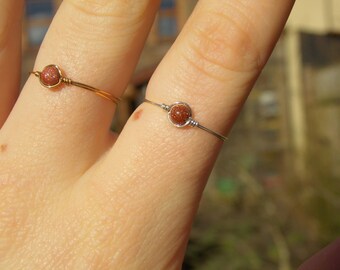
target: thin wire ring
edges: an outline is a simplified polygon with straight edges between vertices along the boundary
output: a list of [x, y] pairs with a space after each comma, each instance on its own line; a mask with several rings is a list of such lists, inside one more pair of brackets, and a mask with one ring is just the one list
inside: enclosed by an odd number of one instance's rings
[[[94, 93], [97, 95], [102, 97], [113, 102], [113, 103], [118, 104], [118, 103], [121, 99], [116, 97], [110, 93], [79, 82], [74, 81], [69, 78], [66, 78], [63, 74], [59, 66], [53, 64], [45, 67], [42, 72], [38, 71], [33, 71], [29, 73], [32, 74], [39, 78], [39, 80], [42, 86], [46, 88], [53, 89], [57, 87], [61, 84], [63, 83], [67, 85], [71, 85], [85, 89]], [[52, 73], [46, 75], [52, 75], [49, 77], [53, 76], [52, 81], [48, 81], [41, 76], [46, 74], [43, 73], [48, 71]]]
[[[186, 103], [182, 102], [176, 102], [171, 105], [167, 105], [163, 103], [158, 103], [151, 101], [147, 99], [144, 99], [144, 101], [150, 104], [157, 106], [161, 108], [168, 113], [168, 118], [170, 122], [171, 123], [176, 127], [180, 128], [188, 126], [200, 128], [201, 129], [216, 137], [224, 142], [224, 141], [228, 140], [228, 138], [206, 127], [201, 125], [200, 123], [192, 118], [190, 106]], [[182, 120], [184, 121], [179, 123], [174, 120], [172, 116], [172, 109], [177, 106], [182, 107], [182, 109], [186, 114], [184, 118]]]

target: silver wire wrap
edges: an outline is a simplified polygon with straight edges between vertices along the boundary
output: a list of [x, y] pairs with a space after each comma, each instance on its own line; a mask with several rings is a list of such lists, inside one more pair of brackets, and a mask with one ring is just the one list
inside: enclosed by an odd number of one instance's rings
[[[189, 120], [188, 126], [200, 128], [200, 129], [205, 131], [223, 141], [226, 141], [228, 138], [203, 126], [197, 121], [190, 117]], [[145, 99], [143, 100], [148, 103], [159, 107], [164, 110], [164, 111], [169, 112], [171, 108], [171, 105], [169, 105], [162, 103], [158, 103]]]

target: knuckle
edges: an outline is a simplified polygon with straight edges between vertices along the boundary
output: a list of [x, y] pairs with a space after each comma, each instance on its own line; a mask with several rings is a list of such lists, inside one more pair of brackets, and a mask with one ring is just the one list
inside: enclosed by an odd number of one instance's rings
[[[70, 14], [69, 18], [68, 27], [61, 30], [63, 36], [69, 36], [70, 41], [75, 34], [85, 39], [89, 42], [93, 42], [98, 45], [98, 42], [105, 45], [108, 41], [112, 41], [112, 34], [114, 29], [114, 35], [116, 39], [126, 40], [130, 35], [134, 35], [144, 21], [148, 16], [148, 5], [152, 0], [144, 0], [138, 1], [126, 0], [122, 1], [114, 0], [67, 0], [66, 3], [70, 6], [69, 10]], [[80, 15], [75, 17], [74, 14]]]
[[151, 0], [134, 1], [130, 0], [123, 0], [119, 1], [115, 0], [114, 1], [110, 0], [68, 0], [67, 2], [73, 6], [78, 12], [83, 13], [88, 16], [101, 17], [109, 17], [119, 19], [123, 19], [126, 21], [133, 21], [131, 22], [139, 21], [142, 16], [147, 10], [148, 4]]
[[[100, 16], [101, 15], [105, 16], [109, 16], [113, 14], [115, 10], [118, 11], [114, 4], [117, 1], [111, 1], [105, 0], [101, 1], [95, 0], [68, 0], [67, 2], [69, 3], [79, 11], [86, 13], [84, 14]], [[126, 6], [126, 1], [122, 1], [122, 5]]]
[[240, 11], [230, 11], [229, 9], [228, 13], [221, 11], [211, 11], [200, 20], [196, 24], [188, 38], [189, 55], [188, 57], [195, 66], [211, 75], [221, 74], [225, 71], [242, 72], [258, 72], [261, 68], [260, 62], [261, 56], [257, 46], [254, 32], [250, 29], [254, 29], [250, 20], [246, 17], [241, 15]]

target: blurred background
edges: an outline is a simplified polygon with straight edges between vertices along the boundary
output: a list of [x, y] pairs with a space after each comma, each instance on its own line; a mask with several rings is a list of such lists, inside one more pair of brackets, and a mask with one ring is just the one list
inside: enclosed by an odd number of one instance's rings
[[[247, 102], [222, 151], [208, 183], [192, 232], [183, 269], [214, 270], [296, 269], [301, 262], [332, 241], [340, 235], [340, 41], [340, 2], [336, 0], [299, 0], [281, 38]], [[129, 116], [143, 99], [145, 88], [156, 67], [175, 39], [198, 0], [163, 0], [162, 4], [139, 63], [112, 125], [113, 130], [120, 131]], [[39, 47], [55, 12], [61, 0], [26, 0], [26, 15], [23, 34], [23, 83], [27, 78], [27, 74], [32, 68]]]

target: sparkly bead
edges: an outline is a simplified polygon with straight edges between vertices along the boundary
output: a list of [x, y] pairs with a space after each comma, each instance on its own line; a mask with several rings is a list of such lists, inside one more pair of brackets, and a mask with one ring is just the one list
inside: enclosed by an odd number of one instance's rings
[[169, 111], [169, 120], [175, 125], [179, 127], [186, 126], [188, 123], [191, 117], [191, 110], [189, 106], [187, 104], [183, 103], [180, 103], [172, 105]]
[[40, 76], [40, 81], [44, 86], [51, 87], [57, 86], [60, 83], [61, 79], [61, 72], [57, 66], [53, 65], [48, 65], [50, 66], [45, 67], [41, 73]]

